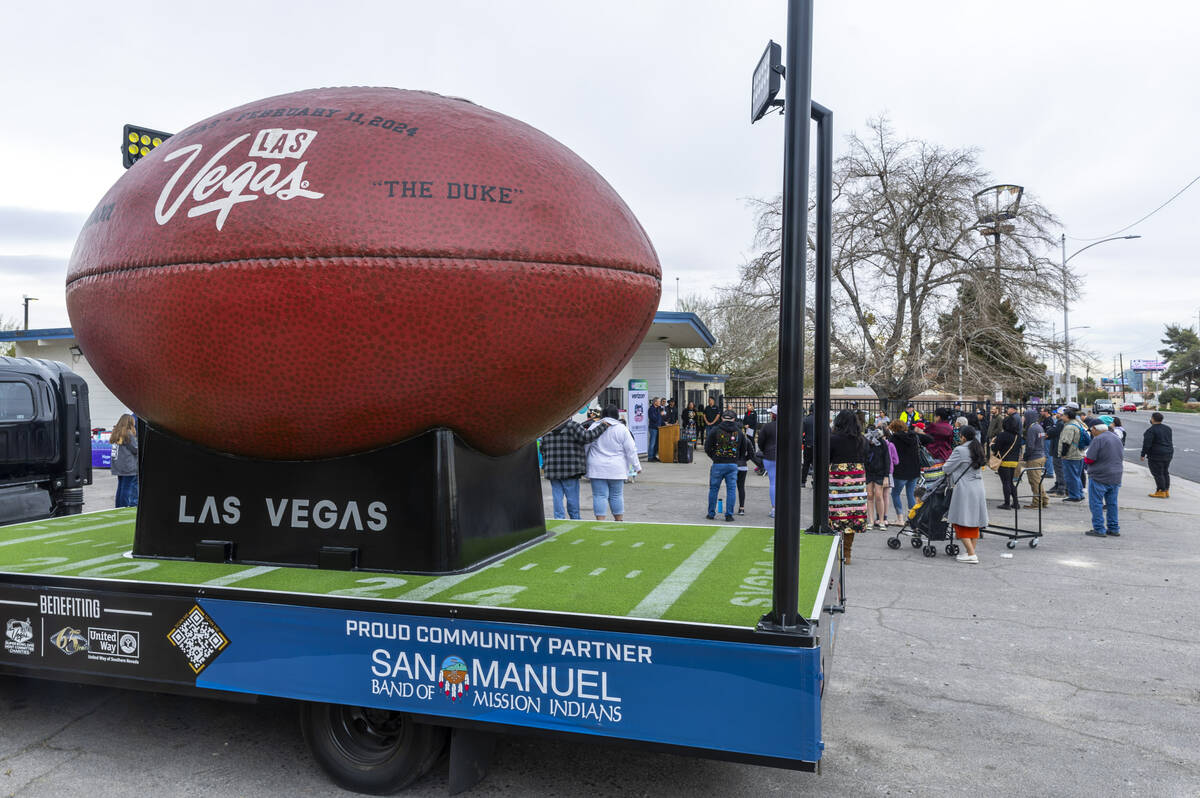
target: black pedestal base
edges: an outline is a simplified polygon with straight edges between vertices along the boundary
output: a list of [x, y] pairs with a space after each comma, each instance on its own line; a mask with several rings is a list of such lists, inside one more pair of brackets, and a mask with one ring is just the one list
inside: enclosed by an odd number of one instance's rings
[[145, 424], [141, 439], [140, 499], [133, 555], [219, 562], [290, 565], [350, 570], [437, 573], [463, 571], [546, 534], [535, 444], [502, 457], [489, 457], [469, 448], [450, 431], [441, 428], [372, 452], [314, 461], [269, 461], [226, 455], [199, 446]]

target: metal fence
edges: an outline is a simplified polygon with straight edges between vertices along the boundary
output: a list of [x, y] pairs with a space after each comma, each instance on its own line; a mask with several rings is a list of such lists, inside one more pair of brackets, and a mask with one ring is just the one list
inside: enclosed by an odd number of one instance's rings
[[[875, 417], [885, 410], [890, 418], [897, 419], [908, 403], [902, 400], [882, 400], [874, 398], [831, 398], [830, 405], [833, 412], [845, 409], [858, 409]], [[765, 416], [767, 410], [778, 402], [778, 395], [753, 397], [723, 396], [723, 406], [734, 409], [739, 416], [743, 415], [747, 406], [752, 406], [760, 417]], [[993, 405], [1004, 406], [1012, 404], [1022, 411], [1029, 408], [1037, 409], [1045, 405], [1014, 402], [1002, 402], [962, 400], [960, 409], [969, 415], [979, 411], [988, 416]], [[924, 418], [931, 421], [936, 408], [952, 409], [956, 400], [911, 400], [915, 409]], [[806, 410], [816, 402], [811, 396], [804, 399]]]

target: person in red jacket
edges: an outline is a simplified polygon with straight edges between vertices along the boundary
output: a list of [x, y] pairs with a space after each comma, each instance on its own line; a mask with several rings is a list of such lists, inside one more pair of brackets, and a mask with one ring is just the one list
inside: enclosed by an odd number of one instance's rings
[[930, 454], [936, 461], [945, 461], [950, 455], [954, 447], [953, 440], [954, 435], [952, 426], [949, 421], [950, 411], [945, 408], [937, 408], [934, 412], [934, 421], [925, 432], [934, 440], [927, 447]]

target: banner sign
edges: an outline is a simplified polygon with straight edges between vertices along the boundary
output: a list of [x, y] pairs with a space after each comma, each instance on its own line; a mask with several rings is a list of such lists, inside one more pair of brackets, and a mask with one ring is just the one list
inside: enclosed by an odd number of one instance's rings
[[633, 436], [636, 448], [639, 453], [644, 454], [648, 452], [648, 409], [649, 405], [648, 388], [648, 381], [640, 379], [629, 380], [627, 419], [629, 429]]
[[1130, 369], [1134, 371], [1157, 372], [1166, 371], [1166, 365], [1163, 360], [1136, 359], [1131, 361]]
[[229, 644], [196, 678], [198, 687], [410, 712], [815, 762], [820, 758], [820, 650], [531, 625], [471, 621], [201, 598], [199, 606]]

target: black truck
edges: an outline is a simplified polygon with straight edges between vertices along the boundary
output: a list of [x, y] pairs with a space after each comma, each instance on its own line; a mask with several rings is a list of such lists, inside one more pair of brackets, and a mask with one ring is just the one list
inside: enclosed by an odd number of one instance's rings
[[83, 508], [83, 488], [92, 482], [90, 419], [87, 383], [61, 362], [30, 358], [0, 357], [0, 525], [80, 513]]

